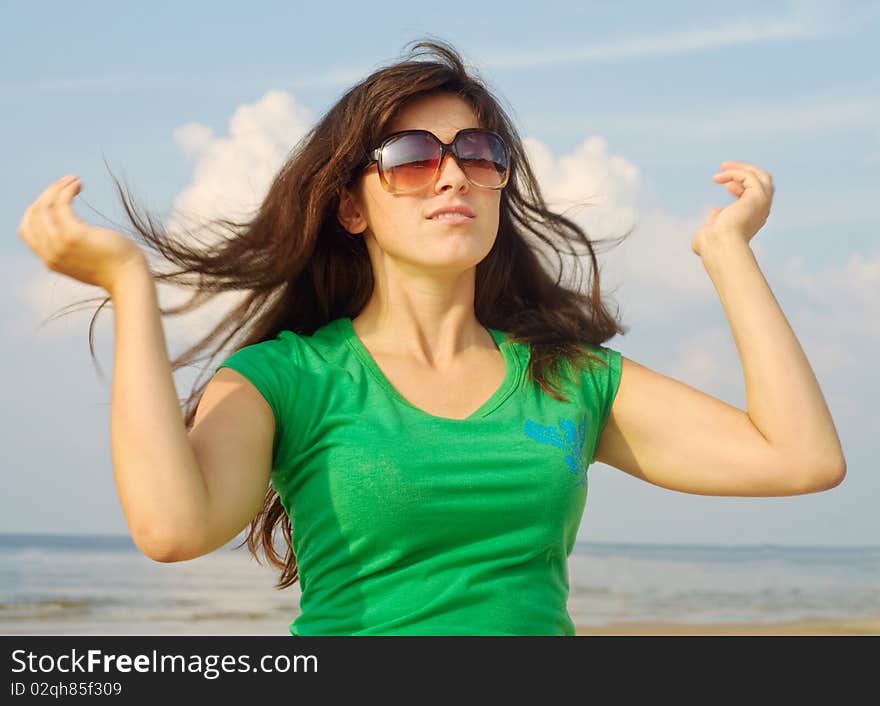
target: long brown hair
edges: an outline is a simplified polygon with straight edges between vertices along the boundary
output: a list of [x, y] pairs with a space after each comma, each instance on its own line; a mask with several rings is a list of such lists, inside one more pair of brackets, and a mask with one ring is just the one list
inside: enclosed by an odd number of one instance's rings
[[[528, 374], [548, 395], [565, 400], [554, 379], [563, 360], [577, 368], [596, 358], [582, 344], [598, 345], [627, 330], [602, 303], [595, 244], [574, 221], [548, 209], [514, 125], [483, 81], [466, 67], [458, 53], [446, 42], [434, 40], [412, 43], [408, 56], [377, 70], [345, 93], [293, 149], [252, 218], [242, 223], [218, 218], [201, 227], [225, 233], [211, 248], [198, 248], [188, 230], [177, 239], [148, 214], [142, 219], [114, 175], [114, 183], [137, 236], [178, 269], [154, 274], [154, 279], [193, 289], [192, 298], [180, 306], [160, 309], [162, 316], [190, 312], [226, 290], [249, 293], [202, 339], [171, 361], [173, 371], [188, 365], [206, 350], [209, 362], [235, 338], [235, 349], [273, 339], [283, 329], [307, 336], [333, 319], [357, 316], [371, 296], [374, 278], [364, 240], [350, 237], [336, 218], [341, 190], [355, 178], [367, 152], [378, 144], [389, 122], [408, 101], [431, 93], [450, 92], [470, 103], [480, 124], [501, 134], [511, 150], [510, 181], [501, 193], [499, 230], [492, 250], [476, 267], [475, 316], [485, 326], [506, 331], [511, 340], [531, 344]], [[298, 578], [297, 561], [291, 544], [291, 523], [270, 483], [262, 510], [252, 519], [246, 543], [257, 562], [260, 543], [271, 565], [283, 571], [276, 587], [290, 587]], [[581, 293], [579, 281], [570, 287], [561, 284], [563, 255], [567, 255], [582, 281], [581, 262], [588, 258], [590, 267], [588, 294]], [[187, 430], [191, 429], [199, 401], [209, 380], [197, 381], [182, 407]], [[282, 560], [273, 543], [277, 523], [282, 524], [287, 553]], [[556, 255], [555, 275], [540, 260], [541, 251]], [[89, 340], [93, 358], [93, 327], [107, 296], [90, 323]]]

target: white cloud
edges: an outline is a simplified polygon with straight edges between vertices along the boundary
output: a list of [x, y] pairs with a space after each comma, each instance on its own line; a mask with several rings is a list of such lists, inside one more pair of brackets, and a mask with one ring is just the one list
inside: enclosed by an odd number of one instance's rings
[[[309, 128], [309, 114], [292, 96], [280, 91], [271, 91], [254, 103], [239, 106], [230, 119], [227, 135], [215, 137], [211, 129], [196, 122], [186, 123], [175, 131], [174, 139], [184, 154], [195, 159], [192, 181], [175, 200], [173, 215], [165, 225], [173, 231], [197, 221], [220, 217], [236, 219], [249, 216], [258, 205], [291, 149]], [[15, 268], [14, 289], [18, 297], [26, 302], [28, 313], [7, 319], [7, 330], [17, 337], [37, 337], [50, 341], [82, 335], [95, 308], [54, 321], [37, 331], [34, 314], [40, 321], [72, 302], [104, 295], [104, 291], [43, 268], [31, 257], [24, 268]], [[246, 293], [228, 292], [217, 296], [213, 301], [188, 314], [162, 319], [171, 355], [182, 351], [182, 347], [203, 337]], [[161, 283], [157, 288], [160, 305], [166, 308], [187, 301], [192, 291]], [[112, 312], [105, 309], [100, 316], [96, 335], [103, 337], [111, 332]], [[153, 266], [162, 271], [172, 269], [165, 262], [155, 262]], [[201, 241], [210, 243], [210, 236]]]
[[310, 120], [308, 111], [288, 93], [275, 90], [267, 93], [255, 103], [240, 105], [230, 119], [227, 136], [214, 137], [210, 128], [194, 122], [184, 124], [175, 131], [174, 139], [184, 153], [196, 157], [192, 183], [184, 189], [174, 202], [175, 215], [167, 225], [171, 229], [188, 224], [191, 217], [199, 221], [220, 216], [234, 219], [250, 215], [259, 205], [290, 150], [308, 130]]
[[[294, 146], [306, 133], [310, 125], [309, 111], [286, 92], [273, 90], [254, 103], [240, 105], [229, 120], [228, 135], [215, 137], [211, 129], [196, 122], [186, 123], [174, 131], [174, 139], [184, 153], [196, 159], [192, 181], [174, 201], [174, 213], [166, 225], [172, 232], [215, 218], [241, 220], [252, 216], [264, 198], [270, 185]], [[194, 343], [205, 335], [232, 308], [247, 296], [247, 292], [224, 292], [193, 312], [165, 319], [169, 344]], [[163, 283], [158, 286], [160, 302], [167, 307], [185, 302], [190, 296], [191, 291]], [[199, 240], [208, 246], [212, 241], [213, 235], [199, 233]], [[165, 269], [160, 262], [156, 266]]]
[[603, 230], [631, 224], [636, 215], [636, 202], [641, 184], [641, 175], [638, 167], [622, 157], [609, 154], [607, 142], [602, 137], [592, 136], [586, 139], [569, 154], [554, 158], [546, 146], [535, 138], [525, 138], [524, 143], [529, 161], [538, 177], [549, 204], [553, 207], [562, 210], [586, 202], [598, 208], [595, 219], [589, 218], [589, 213], [585, 212], [580, 215], [596, 221], [595, 226]]
[[177, 128], [174, 132], [174, 137], [175, 141], [184, 153], [190, 157], [196, 157], [205, 152], [213, 142], [214, 138], [212, 129], [197, 122], [189, 122]]
[[527, 137], [523, 140], [525, 151], [549, 207], [575, 220], [594, 238], [614, 237], [632, 226], [638, 215], [638, 203], [643, 185], [639, 169], [624, 158], [609, 153], [607, 142], [600, 137], [592, 136], [586, 139], [571, 152], [557, 157], [538, 139]]
[[[633, 232], [619, 245], [598, 245], [603, 291], [614, 294], [608, 298], [620, 304], [622, 316], [627, 323], [648, 319], [656, 321], [680, 316], [683, 310], [704, 305], [713, 294], [712, 286], [698, 257], [692, 252], [690, 244], [693, 234], [700, 226], [705, 215], [682, 217], [664, 211], [657, 205], [652, 183], [644, 179], [638, 167], [624, 157], [610, 153], [607, 142], [603, 138], [593, 136], [586, 139], [570, 153], [556, 157], [539, 141], [533, 138], [524, 138], [526, 151], [549, 205], [572, 218], [595, 240], [613, 239], [634, 228]], [[574, 276], [564, 276], [563, 282], [574, 282]]]

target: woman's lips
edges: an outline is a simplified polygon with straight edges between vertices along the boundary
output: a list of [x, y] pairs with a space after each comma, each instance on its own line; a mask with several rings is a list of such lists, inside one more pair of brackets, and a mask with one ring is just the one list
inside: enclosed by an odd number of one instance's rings
[[468, 223], [474, 220], [474, 217], [459, 213], [442, 213], [427, 219], [430, 220], [451, 225], [458, 224], [463, 224]]
[[429, 214], [428, 219], [434, 219], [445, 214], [447, 217], [454, 214], [472, 218], [476, 215], [472, 209], [463, 203], [449, 203], [439, 207]]

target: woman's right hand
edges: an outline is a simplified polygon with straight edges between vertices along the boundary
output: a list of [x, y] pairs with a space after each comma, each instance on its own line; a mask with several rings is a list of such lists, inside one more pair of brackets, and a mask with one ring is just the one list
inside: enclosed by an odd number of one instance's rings
[[132, 241], [115, 231], [90, 225], [77, 218], [71, 207], [72, 198], [81, 191], [81, 181], [72, 177], [66, 177], [47, 187], [39, 197], [26, 209], [18, 230], [20, 237], [43, 261], [48, 269], [71, 277], [84, 283], [101, 287], [110, 293], [124, 271], [133, 266], [147, 268], [147, 261], [143, 251]]

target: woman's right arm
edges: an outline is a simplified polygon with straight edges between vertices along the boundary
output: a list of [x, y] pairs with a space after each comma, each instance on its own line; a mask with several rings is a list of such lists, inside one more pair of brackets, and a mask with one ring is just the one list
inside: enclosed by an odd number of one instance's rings
[[208, 506], [207, 488], [188, 438], [174, 383], [158, 306], [155, 284], [145, 260], [128, 266], [108, 291], [112, 298], [115, 335], [110, 427], [112, 460], [117, 490], [133, 540], [146, 555], [158, 561], [175, 561], [183, 538], [197, 535]]
[[227, 368], [221, 369], [207, 385], [196, 412], [193, 429], [187, 434], [166, 350], [155, 285], [145, 261], [120, 273], [110, 292], [113, 303], [116, 336], [111, 415], [112, 458], [118, 492], [132, 536], [143, 552], [157, 561], [182, 561], [206, 554], [230, 541], [247, 525], [263, 505], [271, 469], [274, 416], [267, 402], [245, 377]]
[[180, 561], [206, 554], [233, 539], [259, 511], [265, 498], [272, 461], [274, 414], [266, 401], [246, 378], [225, 367], [207, 384], [196, 413], [193, 428], [187, 433], [168, 358], [155, 285], [145, 255], [135, 244], [117, 232], [89, 225], [76, 217], [69, 205], [82, 186], [68, 179], [52, 183], [25, 211], [18, 233], [49, 269], [106, 290], [112, 299], [115, 326], [114, 367], [111, 408], [111, 439], [113, 468], [118, 493], [132, 537], [142, 552], [156, 561]]

